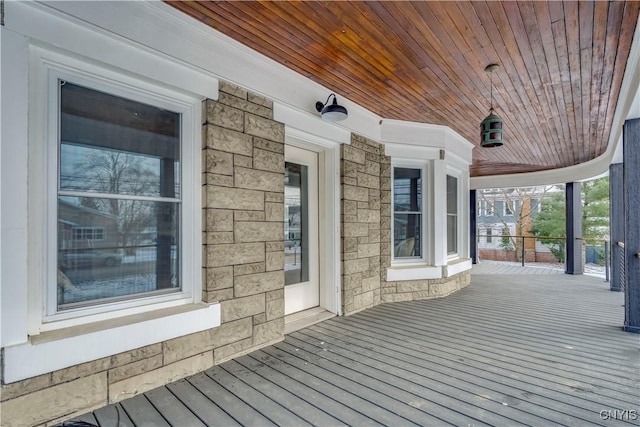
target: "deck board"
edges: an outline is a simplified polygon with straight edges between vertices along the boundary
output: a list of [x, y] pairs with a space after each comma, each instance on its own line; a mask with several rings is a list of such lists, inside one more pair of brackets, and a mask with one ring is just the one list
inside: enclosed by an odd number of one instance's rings
[[[197, 375], [93, 412], [98, 425], [114, 425], [118, 415], [123, 426], [143, 425], [153, 419], [173, 425], [320, 425], [431, 425], [638, 426], [639, 419], [601, 419], [600, 411], [630, 410], [640, 414], [640, 336], [623, 332], [623, 294], [608, 291], [608, 286], [599, 278], [549, 274], [488, 276], [473, 273], [471, 286], [443, 299], [383, 304], [348, 317], [336, 317], [287, 335], [285, 341], [222, 364]], [[89, 413], [83, 420], [91, 420]]]

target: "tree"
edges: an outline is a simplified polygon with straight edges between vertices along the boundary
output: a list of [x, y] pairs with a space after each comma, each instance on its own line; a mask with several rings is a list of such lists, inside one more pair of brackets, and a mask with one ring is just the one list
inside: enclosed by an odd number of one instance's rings
[[538, 240], [549, 247], [551, 252], [562, 262], [564, 262], [564, 253], [565, 241], [562, 239], [554, 239], [548, 237], [558, 237], [562, 238], [566, 237], [565, 204], [565, 200], [564, 193], [555, 193], [545, 198], [542, 202], [542, 209], [535, 218], [532, 225], [531, 232], [538, 237]]
[[[582, 208], [582, 237], [586, 239], [599, 239], [607, 237], [609, 233], [608, 227], [609, 221], [609, 179], [605, 178], [584, 182], [581, 186]], [[564, 261], [564, 240], [550, 239], [544, 237], [566, 237], [565, 206], [564, 194], [554, 194], [543, 202], [543, 209], [534, 220], [531, 232], [538, 236], [542, 243], [549, 245], [552, 252], [560, 261]]]

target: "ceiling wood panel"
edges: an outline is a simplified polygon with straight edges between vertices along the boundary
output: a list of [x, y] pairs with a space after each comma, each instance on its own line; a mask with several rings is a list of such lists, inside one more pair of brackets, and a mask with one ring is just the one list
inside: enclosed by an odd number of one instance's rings
[[[592, 159], [605, 152], [640, 7], [637, 1], [597, 2], [572, 1], [554, 2], [527, 1], [509, 2], [475, 1], [438, 2], [301, 1], [170, 1], [172, 6], [301, 74], [385, 118], [444, 125], [450, 127], [476, 145], [471, 172], [473, 176], [536, 171], [568, 166]], [[483, 69], [492, 62], [502, 66], [493, 76], [494, 107], [505, 122], [505, 146], [485, 149], [479, 147], [479, 124], [488, 113], [491, 88], [490, 77]]]

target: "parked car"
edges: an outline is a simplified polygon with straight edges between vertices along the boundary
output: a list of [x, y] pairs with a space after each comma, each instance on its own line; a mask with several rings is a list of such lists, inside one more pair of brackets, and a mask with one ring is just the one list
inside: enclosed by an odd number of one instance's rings
[[61, 256], [62, 260], [60, 266], [64, 269], [71, 269], [95, 267], [105, 266], [110, 267], [122, 263], [123, 256], [117, 252], [111, 251], [105, 251], [93, 249], [89, 250], [83, 250], [66, 252]]

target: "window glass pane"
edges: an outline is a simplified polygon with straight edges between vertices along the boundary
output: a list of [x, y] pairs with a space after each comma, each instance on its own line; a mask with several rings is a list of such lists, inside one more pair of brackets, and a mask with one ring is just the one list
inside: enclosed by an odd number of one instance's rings
[[180, 114], [90, 89], [67, 82], [60, 81], [60, 172], [59, 183], [61, 191], [73, 191], [180, 198], [179, 172], [180, 140]]
[[105, 302], [109, 299], [120, 299], [134, 295], [143, 296], [152, 292], [178, 291], [180, 287], [178, 242], [179, 204], [172, 203], [86, 197], [58, 197], [58, 264], [57, 284], [58, 306], [61, 310], [78, 306]]
[[457, 253], [457, 215], [447, 215], [447, 248], [448, 254], [453, 254]]
[[451, 176], [447, 176], [447, 214], [457, 214], [457, 178]]
[[308, 207], [308, 166], [285, 162], [285, 169], [285, 285], [309, 281]]
[[421, 257], [421, 214], [410, 214], [396, 213], [394, 216], [394, 254], [395, 258], [410, 257]]
[[394, 170], [394, 211], [399, 212], [422, 212], [422, 184], [421, 169], [415, 169], [396, 167]]
[[451, 176], [447, 176], [447, 250], [448, 254], [453, 254], [457, 253], [457, 242], [458, 238], [457, 231], [458, 206], [457, 183], [457, 178]]

